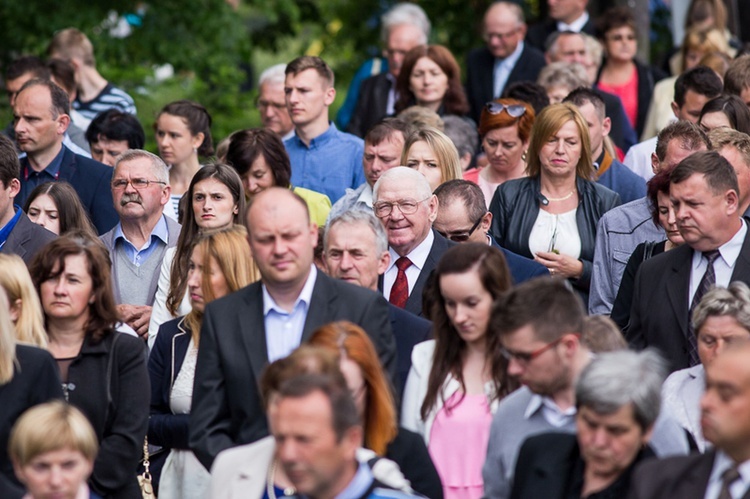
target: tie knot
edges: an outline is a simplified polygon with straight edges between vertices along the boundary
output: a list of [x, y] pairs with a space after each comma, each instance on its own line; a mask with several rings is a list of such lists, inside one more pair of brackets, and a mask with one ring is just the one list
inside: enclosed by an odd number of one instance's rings
[[740, 474], [736, 466], [733, 465], [722, 473], [722, 482], [728, 486], [740, 478]]
[[413, 264], [412, 263], [407, 257], [401, 257], [396, 261], [396, 265], [399, 271], [404, 271]]
[[703, 256], [708, 260], [709, 264], [713, 264], [716, 259], [720, 256], [720, 253], [718, 249], [714, 250], [713, 250], [702, 252]]

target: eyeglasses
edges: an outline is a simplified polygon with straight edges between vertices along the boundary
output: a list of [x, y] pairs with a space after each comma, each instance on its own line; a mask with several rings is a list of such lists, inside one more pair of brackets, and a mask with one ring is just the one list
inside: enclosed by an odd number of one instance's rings
[[419, 204], [431, 198], [431, 196], [422, 200], [404, 199], [393, 202], [383, 201], [379, 201], [373, 204], [373, 209], [375, 214], [379, 219], [390, 215], [394, 207], [398, 207], [400, 211], [403, 215], [410, 215], [416, 213]]
[[277, 110], [281, 110], [286, 108], [286, 103], [272, 102], [267, 100], [263, 100], [259, 99], [256, 103], [257, 108], [263, 110], [267, 109], [267, 108], [271, 107]]
[[479, 226], [485, 215], [482, 215], [473, 225], [468, 231], [455, 233], [448, 233], [437, 230], [439, 234], [448, 239], [455, 242], [466, 242]]
[[127, 185], [130, 184], [137, 190], [148, 188], [152, 184], [159, 184], [166, 185], [166, 182], [154, 180], [150, 180], [141, 178], [135, 178], [133, 179], [120, 179], [112, 181], [111, 185], [112, 189], [117, 190], [122, 190], [126, 189]]
[[616, 34], [618, 35], [614, 35], [607, 37], [608, 41], [619, 42], [626, 40], [627, 41], [632, 41], [636, 40], [636, 36], [632, 34], [625, 35], [621, 34]]
[[[541, 355], [548, 350], [554, 347], [562, 341], [567, 335], [562, 335], [561, 337], [531, 352], [520, 352], [512, 351], [501, 346], [500, 353], [509, 361], [514, 360], [520, 364], [525, 365], [529, 364], [533, 360]], [[579, 338], [581, 334], [575, 333], [572, 334], [578, 338]]]
[[526, 107], [522, 105], [507, 105], [494, 101], [492, 101], [485, 104], [485, 108], [490, 114], [495, 115], [500, 114], [504, 110], [506, 110], [507, 114], [514, 118], [518, 118], [524, 115], [526, 111]]
[[486, 33], [488, 32], [483, 33], [483, 39], [488, 42], [494, 38], [497, 38], [501, 40], [506, 40], [510, 38], [516, 34], [520, 30], [517, 28], [505, 33]]

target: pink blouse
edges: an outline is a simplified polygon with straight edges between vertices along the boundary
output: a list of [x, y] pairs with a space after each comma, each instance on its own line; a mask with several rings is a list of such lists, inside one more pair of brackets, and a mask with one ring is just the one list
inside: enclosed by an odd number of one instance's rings
[[464, 395], [459, 405], [453, 406], [463, 395], [457, 391], [447, 400], [445, 405], [451, 408], [449, 413], [444, 406], [437, 414], [431, 430], [428, 449], [443, 484], [444, 499], [480, 499], [483, 494], [482, 466], [485, 460], [492, 418], [487, 398], [485, 394]]
[[616, 86], [604, 84], [601, 81], [597, 83], [597, 87], [602, 90], [618, 96], [621, 100], [626, 114], [633, 128], [636, 129], [638, 112], [638, 74], [637, 69], [634, 64], [631, 76], [625, 84]]

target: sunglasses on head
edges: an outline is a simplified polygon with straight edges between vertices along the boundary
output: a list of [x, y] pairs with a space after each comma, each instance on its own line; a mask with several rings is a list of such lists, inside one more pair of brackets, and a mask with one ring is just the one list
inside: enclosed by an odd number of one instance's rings
[[485, 108], [490, 114], [495, 115], [500, 114], [504, 110], [506, 110], [507, 114], [514, 118], [518, 118], [524, 115], [526, 111], [526, 107], [522, 105], [506, 105], [502, 103], [492, 101], [485, 104]]

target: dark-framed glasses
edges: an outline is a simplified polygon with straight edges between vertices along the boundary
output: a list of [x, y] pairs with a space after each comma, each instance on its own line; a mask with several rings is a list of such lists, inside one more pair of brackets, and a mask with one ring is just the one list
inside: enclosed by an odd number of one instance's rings
[[448, 233], [440, 231], [436, 229], [439, 234], [448, 239], [455, 242], [464, 242], [468, 241], [470, 237], [476, 230], [479, 226], [485, 215], [481, 215], [468, 231], [453, 233]]
[[383, 201], [379, 201], [373, 204], [373, 211], [378, 218], [382, 218], [390, 215], [394, 207], [398, 207], [400, 211], [403, 215], [410, 215], [416, 213], [419, 204], [430, 199], [430, 197], [420, 200], [408, 199], [403, 199], [393, 202]]
[[136, 178], [132, 179], [118, 179], [111, 182], [112, 189], [117, 190], [122, 190], [126, 189], [127, 185], [130, 184], [137, 190], [148, 188], [152, 184], [157, 184], [166, 185], [166, 182], [155, 180], [151, 180], [140, 178]]
[[[559, 338], [531, 352], [522, 352], [510, 350], [504, 347], [500, 349], [502, 355], [509, 361], [514, 360], [522, 365], [527, 365], [532, 361], [557, 345], [568, 335], [566, 333]], [[572, 334], [580, 339], [580, 334], [576, 333]]]
[[492, 101], [485, 104], [485, 108], [490, 114], [495, 115], [500, 114], [504, 110], [506, 110], [507, 114], [514, 118], [518, 118], [524, 115], [526, 111], [526, 107], [522, 105], [508, 105], [494, 101]]

